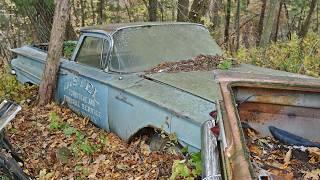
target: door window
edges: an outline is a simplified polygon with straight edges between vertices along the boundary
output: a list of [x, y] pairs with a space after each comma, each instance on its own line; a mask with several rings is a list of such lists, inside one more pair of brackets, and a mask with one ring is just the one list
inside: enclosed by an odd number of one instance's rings
[[109, 44], [107, 40], [102, 38], [88, 36], [84, 38], [83, 42], [79, 51], [79, 53], [76, 59], [77, 62], [83, 64], [93, 67], [100, 68], [104, 68], [109, 48]]

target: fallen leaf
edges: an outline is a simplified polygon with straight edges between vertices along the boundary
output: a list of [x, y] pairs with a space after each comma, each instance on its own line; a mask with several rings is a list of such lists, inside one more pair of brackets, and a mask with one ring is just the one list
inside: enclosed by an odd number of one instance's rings
[[311, 155], [316, 156], [319, 158], [320, 158], [320, 148], [314, 147], [308, 147], [308, 151]]
[[317, 170], [314, 170], [310, 172], [306, 172], [304, 176], [304, 179], [311, 180], [319, 180], [320, 178], [320, 169], [315, 169]]
[[129, 169], [129, 167], [127, 165], [123, 164], [120, 164], [116, 165], [116, 167], [117, 169], [125, 171]]
[[251, 145], [249, 148], [250, 152], [256, 154], [258, 156], [259, 156], [264, 152], [260, 149], [261, 148], [255, 145]]
[[151, 152], [149, 145], [145, 144], [144, 141], [143, 141], [140, 146], [141, 152], [143, 154], [147, 156], [149, 156], [149, 155]]
[[289, 149], [285, 156], [284, 161], [285, 164], [289, 164], [290, 162], [290, 161], [292, 154], [292, 149]]

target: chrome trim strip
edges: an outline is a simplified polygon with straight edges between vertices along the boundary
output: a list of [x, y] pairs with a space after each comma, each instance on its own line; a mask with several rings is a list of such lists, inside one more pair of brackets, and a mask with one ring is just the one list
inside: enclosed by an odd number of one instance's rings
[[213, 121], [209, 120], [202, 124], [201, 131], [201, 147], [202, 167], [202, 179], [205, 180], [220, 180], [222, 179], [221, 174], [219, 158], [219, 151], [217, 143], [217, 139], [213, 134], [211, 131], [211, 128], [214, 127], [215, 123]]

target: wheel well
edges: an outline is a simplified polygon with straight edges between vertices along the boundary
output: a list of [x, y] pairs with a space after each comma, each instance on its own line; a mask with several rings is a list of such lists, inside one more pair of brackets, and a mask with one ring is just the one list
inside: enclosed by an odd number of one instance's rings
[[25, 85], [29, 86], [33, 86], [34, 84], [32, 82], [28, 81], [24, 83]]
[[156, 134], [159, 129], [159, 128], [154, 127], [150, 126], [145, 126], [147, 127], [144, 127], [140, 129], [132, 135], [129, 137], [128, 142], [129, 143], [131, 143], [135, 138], [143, 136], [147, 136], [151, 137], [152, 135]]

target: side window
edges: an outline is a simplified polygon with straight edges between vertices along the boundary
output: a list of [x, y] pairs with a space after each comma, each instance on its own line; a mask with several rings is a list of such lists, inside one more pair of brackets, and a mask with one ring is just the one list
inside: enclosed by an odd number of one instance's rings
[[101, 38], [89, 36], [85, 37], [77, 55], [76, 60], [79, 63], [84, 64], [89, 66], [98, 68], [102, 68], [105, 66], [104, 62], [106, 62], [106, 58], [108, 53], [109, 48], [109, 44], [107, 40]]

